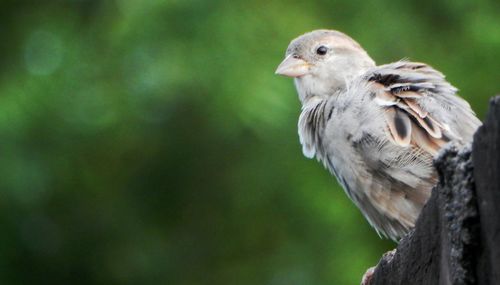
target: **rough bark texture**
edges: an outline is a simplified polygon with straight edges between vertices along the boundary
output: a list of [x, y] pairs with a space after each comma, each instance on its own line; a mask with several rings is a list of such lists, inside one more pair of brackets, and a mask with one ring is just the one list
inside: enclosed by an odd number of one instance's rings
[[475, 133], [473, 145], [460, 149], [452, 145], [441, 151], [435, 161], [441, 180], [434, 189], [430, 199], [424, 208], [413, 231], [400, 241], [396, 252], [385, 254], [380, 261], [369, 283], [371, 285], [410, 284], [500, 284], [500, 95], [491, 100], [489, 112], [483, 126]]
[[474, 168], [474, 177], [476, 185], [476, 192], [480, 218], [480, 246], [477, 255], [477, 261], [476, 268], [478, 284], [500, 284], [500, 96], [497, 97], [491, 101], [491, 107], [483, 127], [478, 130], [474, 137], [473, 158]]

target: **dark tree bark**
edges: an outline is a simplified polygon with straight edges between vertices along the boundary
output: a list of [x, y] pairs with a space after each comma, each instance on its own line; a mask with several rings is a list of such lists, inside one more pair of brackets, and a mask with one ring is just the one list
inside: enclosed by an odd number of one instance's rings
[[490, 101], [490, 109], [484, 123], [475, 134], [472, 145], [461, 149], [452, 145], [441, 151], [435, 161], [440, 180], [434, 189], [431, 198], [425, 206], [416, 224], [415, 229], [400, 241], [396, 252], [385, 254], [379, 262], [369, 283], [370, 285], [411, 284], [500, 284], [500, 95]]
[[491, 107], [483, 127], [478, 130], [474, 137], [473, 152], [474, 176], [476, 187], [477, 202], [479, 211], [480, 221], [480, 243], [481, 247], [478, 247], [476, 268], [478, 284], [500, 284], [500, 95], [491, 101]]

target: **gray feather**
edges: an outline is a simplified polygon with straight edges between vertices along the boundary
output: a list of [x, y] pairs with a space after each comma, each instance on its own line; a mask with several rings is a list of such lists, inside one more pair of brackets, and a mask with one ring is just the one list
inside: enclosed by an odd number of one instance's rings
[[[454, 134], [458, 142], [470, 141], [474, 130], [480, 125], [466, 101], [455, 95], [456, 89], [446, 82], [440, 73], [427, 66], [416, 69], [411, 69], [412, 63], [399, 62], [394, 64], [373, 68], [355, 80], [344, 90], [340, 90], [326, 98], [315, 97], [305, 102], [299, 122], [299, 132], [305, 155], [309, 157], [315, 156], [336, 176], [348, 195], [361, 210], [369, 222], [380, 234], [396, 240], [406, 233], [412, 228], [436, 181], [436, 173], [432, 165], [433, 154], [417, 146], [403, 147], [392, 142], [388, 136], [383, 107], [376, 103], [371, 84], [374, 75], [382, 74], [386, 86], [390, 91], [405, 85], [410, 90], [425, 94], [415, 99], [424, 111], [449, 127], [448, 133]], [[408, 116], [397, 110], [395, 120], [395, 125], [401, 138], [407, 138], [410, 134]], [[432, 130], [437, 126], [427, 117], [425, 121]]]
[[[287, 50], [287, 60], [296, 59], [290, 68], [301, 67], [301, 73], [288, 72], [294, 79], [302, 106], [302, 112], [297, 126], [305, 157], [318, 159], [337, 179], [352, 200], [379, 234], [397, 240], [412, 228], [436, 181], [436, 171], [432, 164], [433, 157], [442, 146], [450, 141], [460, 144], [471, 142], [473, 134], [480, 124], [467, 102], [456, 95], [457, 89], [445, 80], [444, 75], [426, 64], [404, 61], [378, 66], [374, 62], [358, 43], [346, 35], [337, 31], [319, 30], [308, 33], [293, 40]], [[317, 54], [318, 47], [327, 48], [327, 53]], [[288, 73], [280, 70], [284, 76]]]

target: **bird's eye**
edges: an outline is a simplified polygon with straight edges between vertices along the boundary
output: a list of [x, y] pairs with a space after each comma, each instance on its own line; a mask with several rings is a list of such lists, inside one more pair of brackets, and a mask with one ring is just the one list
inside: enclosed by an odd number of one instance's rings
[[325, 55], [327, 53], [328, 49], [328, 48], [324, 46], [321, 46], [317, 48], [316, 53], [319, 55]]

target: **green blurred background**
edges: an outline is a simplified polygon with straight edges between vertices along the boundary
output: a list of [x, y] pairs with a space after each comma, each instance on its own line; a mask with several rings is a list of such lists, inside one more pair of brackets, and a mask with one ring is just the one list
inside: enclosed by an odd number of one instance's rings
[[291, 80], [273, 75], [291, 38], [316, 28], [336, 28], [359, 40], [379, 64], [406, 58], [426, 62], [444, 72], [483, 119], [489, 97], [500, 91], [499, 73], [500, 43], [500, 1], [429, 0], [409, 1], [374, 0], [316, 1], [138, 1], [140, 0], [0, 1], [0, 284], [270, 284], [358, 284], [363, 273], [396, 244], [379, 238], [321, 164], [302, 156], [295, 125], [301, 108]]

